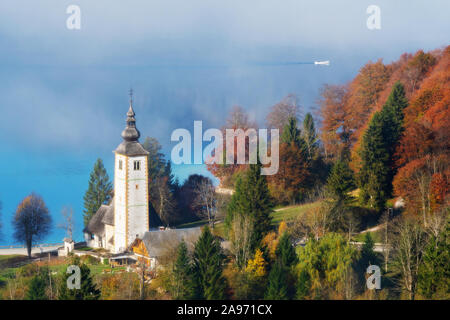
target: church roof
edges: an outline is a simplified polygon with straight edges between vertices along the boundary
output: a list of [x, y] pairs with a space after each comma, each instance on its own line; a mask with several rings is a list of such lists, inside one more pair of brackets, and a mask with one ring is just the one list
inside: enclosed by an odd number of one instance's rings
[[194, 228], [171, 229], [152, 231], [145, 232], [145, 233], [141, 240], [142, 240], [150, 257], [159, 257], [166, 253], [168, 249], [174, 248], [176, 246], [183, 240], [188, 244], [193, 244], [199, 237], [201, 233], [201, 227], [196, 227]]
[[111, 204], [106, 207], [108, 207], [102, 219], [102, 223], [109, 225], [114, 226], [114, 198], [112, 198], [110, 203]]
[[84, 228], [83, 232], [88, 232], [86, 233], [94, 234], [100, 236], [104, 236], [105, 232], [105, 225], [102, 221], [103, 218], [109, 207], [109, 206], [105, 205], [101, 205], [101, 206], [97, 211], [91, 218], [89, 221], [88, 225]]
[[149, 154], [149, 152], [145, 150], [141, 144], [139, 142], [135, 141], [123, 141], [113, 152], [128, 156], [138, 156], [140, 155], [145, 156]]
[[[130, 156], [147, 155], [149, 154], [138, 141], [140, 134], [139, 130], [136, 128], [136, 124], [135, 113], [132, 106], [132, 98], [130, 98], [130, 104], [129, 109], [127, 113], [126, 126], [121, 135], [123, 139], [123, 141], [117, 148], [114, 152], [124, 155]], [[131, 97], [132, 92], [129, 96]]]

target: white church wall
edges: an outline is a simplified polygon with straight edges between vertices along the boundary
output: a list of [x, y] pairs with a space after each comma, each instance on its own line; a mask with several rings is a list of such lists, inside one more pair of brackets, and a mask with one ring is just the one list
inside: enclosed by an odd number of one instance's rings
[[[128, 244], [131, 244], [135, 239], [137, 235], [141, 235], [148, 230], [148, 179], [147, 174], [148, 170], [147, 163], [147, 156], [128, 157], [128, 192], [127, 196], [128, 204]], [[139, 170], [135, 170], [134, 163], [136, 161], [140, 161]]]
[[[126, 239], [125, 241], [126, 233], [126, 188], [127, 168], [128, 164], [127, 157], [123, 155], [117, 154], [115, 156], [114, 185], [114, 230], [114, 252], [119, 252], [123, 251], [126, 247]], [[122, 163], [122, 168], [119, 170], [119, 166], [120, 160]]]

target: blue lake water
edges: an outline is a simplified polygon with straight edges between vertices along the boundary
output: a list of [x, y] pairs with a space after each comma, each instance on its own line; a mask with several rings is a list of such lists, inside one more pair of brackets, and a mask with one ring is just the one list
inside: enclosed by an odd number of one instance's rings
[[[0, 245], [16, 244], [12, 237], [13, 231], [11, 223], [15, 210], [20, 201], [32, 192], [36, 192], [44, 198], [53, 220], [52, 232], [40, 242], [61, 242], [65, 235], [65, 231], [56, 227], [61, 221], [61, 210], [63, 206], [71, 206], [74, 211], [75, 223], [74, 238], [78, 241], [82, 241], [83, 219], [83, 197], [88, 185], [89, 175], [97, 158], [101, 157], [112, 181], [113, 177], [113, 164], [114, 156], [111, 151], [102, 153], [92, 153], [88, 154], [75, 152], [67, 152], [55, 150], [39, 151], [32, 151], [19, 147], [6, 147], [0, 153], [0, 200], [3, 204], [0, 219], [2, 225]], [[211, 176], [204, 165], [173, 165], [173, 173], [182, 181], [193, 173], [198, 173]]]

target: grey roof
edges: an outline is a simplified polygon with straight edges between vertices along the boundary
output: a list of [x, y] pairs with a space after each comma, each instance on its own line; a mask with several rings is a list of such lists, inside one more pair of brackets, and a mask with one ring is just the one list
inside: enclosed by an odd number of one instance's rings
[[183, 240], [188, 244], [193, 244], [199, 237], [201, 233], [201, 227], [196, 227], [194, 228], [175, 229], [171, 229], [152, 231], [147, 231], [142, 238], [144, 244], [150, 257], [158, 257], [163, 255], [169, 249], [173, 248], [179, 244]]
[[129, 110], [127, 113], [126, 126], [121, 135], [124, 141], [119, 145], [115, 151], [117, 153], [129, 156], [145, 155], [149, 154], [138, 141], [140, 134], [139, 130], [136, 128], [136, 124], [135, 115], [132, 105], [132, 100], [130, 100]]
[[102, 221], [103, 218], [109, 207], [109, 206], [105, 205], [101, 205], [101, 206], [94, 215], [90, 219], [88, 224], [83, 231], [88, 233], [93, 234], [100, 236], [104, 236], [105, 232], [105, 225]]
[[112, 198], [110, 204], [107, 209], [101, 221], [102, 221], [102, 223], [109, 225], [114, 226], [114, 198]]
[[149, 152], [145, 150], [141, 144], [137, 141], [123, 141], [113, 152], [128, 156], [136, 156], [140, 155], [144, 156], [149, 154]]

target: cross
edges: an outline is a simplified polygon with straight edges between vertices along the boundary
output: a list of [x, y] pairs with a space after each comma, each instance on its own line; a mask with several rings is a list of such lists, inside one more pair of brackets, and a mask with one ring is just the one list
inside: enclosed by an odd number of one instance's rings
[[129, 93], [130, 98], [130, 102], [134, 101], [133, 100], [133, 90], [134, 89], [130, 88]]

